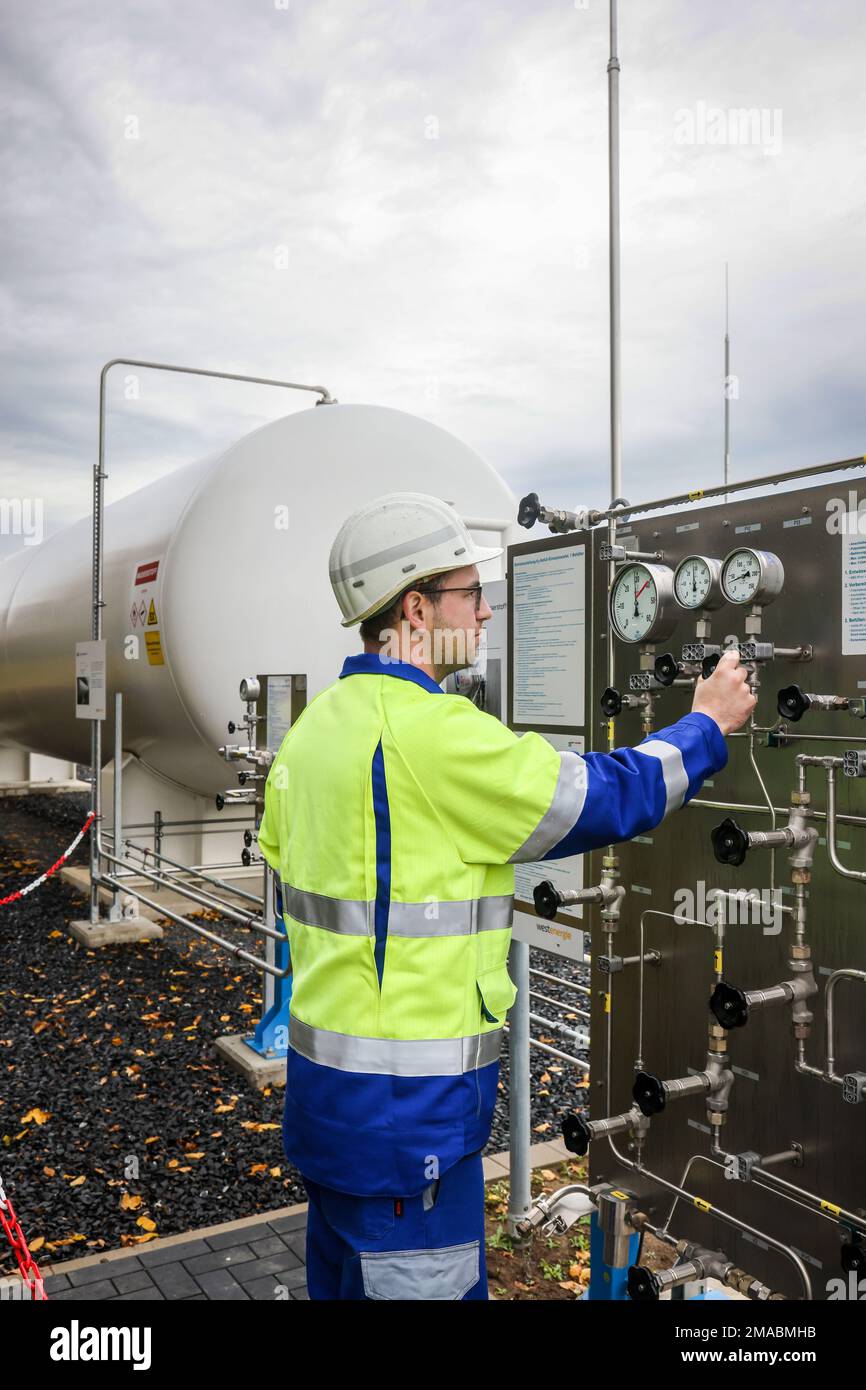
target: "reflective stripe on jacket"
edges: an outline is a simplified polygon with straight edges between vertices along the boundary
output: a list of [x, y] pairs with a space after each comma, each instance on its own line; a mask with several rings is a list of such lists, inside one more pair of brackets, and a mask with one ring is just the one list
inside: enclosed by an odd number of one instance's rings
[[538, 733], [515, 734], [460, 695], [449, 695], [417, 667], [363, 653], [346, 659], [340, 678], [316, 696], [286, 736], [268, 775], [258, 846], [280, 879], [294, 975], [283, 1133], [286, 1155], [302, 1172], [325, 1186], [359, 1194], [414, 1195], [455, 1162], [486, 1144], [495, 1105], [502, 1024], [516, 993], [506, 968], [513, 904], [514, 864], [584, 852], [650, 829], [690, 797], [728, 759], [724, 738], [709, 716], [691, 714], [633, 748], [607, 754], [558, 752]]

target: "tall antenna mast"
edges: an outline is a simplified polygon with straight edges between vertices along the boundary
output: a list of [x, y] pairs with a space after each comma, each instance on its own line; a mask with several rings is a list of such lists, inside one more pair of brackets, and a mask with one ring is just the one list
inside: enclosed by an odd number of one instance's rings
[[724, 371], [725, 375], [724, 386], [724, 485], [728, 485], [730, 478], [730, 459], [731, 455], [730, 442], [730, 348], [729, 323], [728, 263], [725, 263], [725, 333], [724, 344], [725, 360]]
[[610, 318], [610, 457], [611, 500], [622, 497], [621, 414], [620, 290], [620, 250], [619, 79], [620, 65], [617, 50], [617, 0], [610, 0], [610, 59], [608, 64], [609, 126], [609, 244]]

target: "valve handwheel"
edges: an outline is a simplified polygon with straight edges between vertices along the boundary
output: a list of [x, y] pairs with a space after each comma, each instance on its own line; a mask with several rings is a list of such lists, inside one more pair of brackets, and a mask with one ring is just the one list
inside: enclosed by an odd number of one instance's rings
[[620, 714], [622, 710], [622, 697], [619, 691], [613, 687], [609, 687], [605, 689], [600, 698], [600, 706], [603, 712], [608, 718], [612, 718]]
[[655, 1301], [659, 1299], [659, 1290], [652, 1271], [640, 1265], [634, 1265], [629, 1268], [627, 1279], [627, 1291], [630, 1299], [637, 1301]]
[[709, 1002], [710, 1009], [719, 1024], [726, 1029], [741, 1027], [747, 1023], [749, 1010], [745, 992], [723, 980], [716, 984]]
[[560, 897], [551, 881], [543, 881], [533, 888], [533, 897], [536, 910], [540, 916], [549, 920], [553, 919], [560, 905]]
[[779, 690], [777, 697], [777, 710], [780, 715], [795, 722], [799, 721], [804, 713], [810, 708], [811, 702], [807, 694], [803, 692], [799, 685], [794, 684]]
[[637, 1073], [633, 1087], [632, 1095], [642, 1114], [648, 1117], [661, 1113], [665, 1109], [666, 1101], [666, 1095], [662, 1081], [655, 1075], [641, 1071]]
[[676, 659], [672, 653], [666, 653], [656, 658], [654, 665], [654, 673], [656, 678], [661, 685], [668, 687], [672, 685], [674, 681], [682, 672], [682, 664]]
[[704, 679], [708, 679], [714, 672], [720, 660], [720, 653], [713, 653], [702, 658], [702, 675]]
[[517, 518], [519, 526], [529, 529], [536, 523], [539, 517], [540, 505], [537, 493], [533, 492], [520, 499]]
[[858, 1242], [847, 1242], [842, 1245], [840, 1255], [842, 1267], [846, 1273], [855, 1272], [858, 1276], [866, 1274], [866, 1246]]
[[586, 1155], [592, 1135], [587, 1123], [579, 1113], [569, 1113], [562, 1121], [561, 1130], [566, 1148], [570, 1151], [580, 1156]]
[[711, 839], [715, 858], [720, 863], [735, 866], [743, 865], [749, 846], [748, 835], [736, 823], [732, 818], [727, 818], [711, 831]]

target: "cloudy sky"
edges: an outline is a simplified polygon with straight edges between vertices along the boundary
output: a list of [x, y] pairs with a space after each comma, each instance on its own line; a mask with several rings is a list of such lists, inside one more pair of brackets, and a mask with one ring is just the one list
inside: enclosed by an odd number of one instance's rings
[[[608, 47], [606, 0], [147, 0], [54, 0], [46, 6], [6, 0], [2, 8], [2, 181], [0, 498], [43, 496], [47, 534], [89, 511], [99, 367], [118, 354], [326, 384], [340, 400], [375, 402], [418, 413], [453, 431], [488, 458], [519, 493], [531, 487], [557, 506], [608, 502], [606, 63]], [[866, 453], [866, 86], [862, 79], [866, 34], [860, 0], [622, 0], [624, 490], [632, 500], [720, 479], [722, 462], [723, 263], [730, 262], [735, 477]], [[257, 388], [143, 376], [140, 400], [125, 402], [119, 373], [112, 384], [109, 500], [308, 401]], [[0, 535], [0, 556], [19, 548], [20, 535]]]

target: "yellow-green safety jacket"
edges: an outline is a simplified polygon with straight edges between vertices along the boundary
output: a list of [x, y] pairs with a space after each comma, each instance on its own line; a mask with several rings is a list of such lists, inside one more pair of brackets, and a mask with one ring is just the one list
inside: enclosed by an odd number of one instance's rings
[[431, 677], [409, 664], [366, 653], [346, 658], [340, 678], [315, 697], [286, 736], [269, 772], [258, 844], [280, 882], [294, 974], [282, 1139], [287, 1157], [303, 1174], [326, 1186], [361, 1195], [415, 1195], [460, 1158], [485, 1146], [495, 1105], [502, 1026], [516, 992], [506, 967], [513, 907], [514, 865], [582, 852], [646, 831], [689, 798], [727, 759], [726, 743], [713, 719], [692, 713], [633, 748], [604, 753], [558, 752], [536, 732], [519, 736], [461, 695], [447, 695]]

